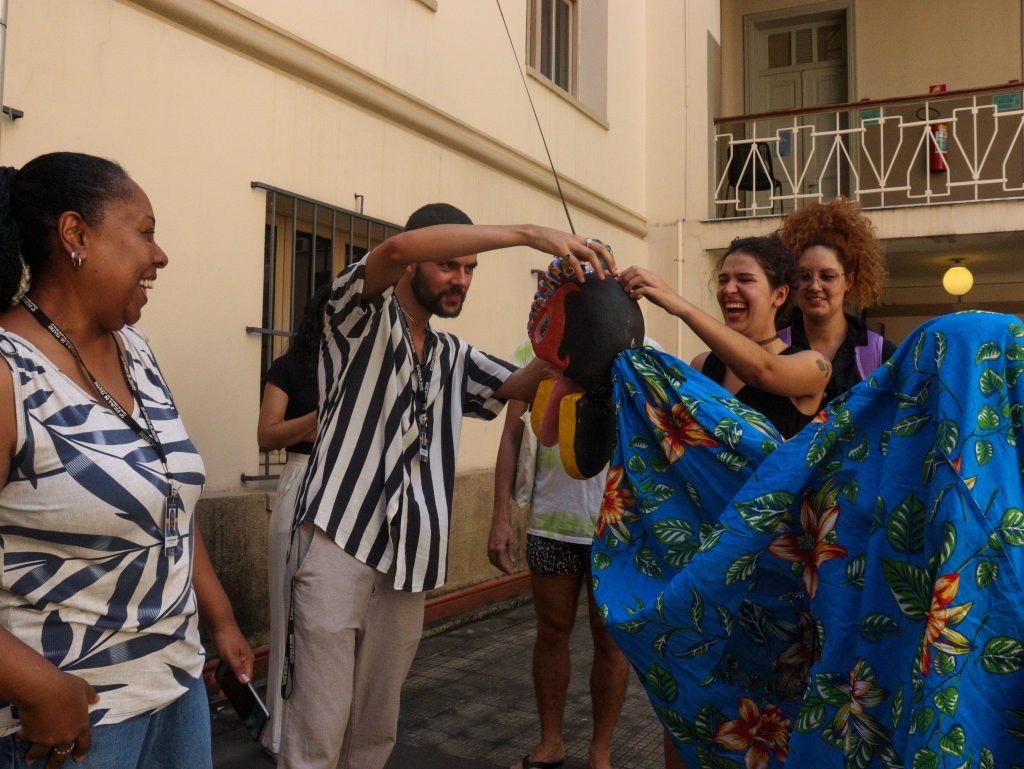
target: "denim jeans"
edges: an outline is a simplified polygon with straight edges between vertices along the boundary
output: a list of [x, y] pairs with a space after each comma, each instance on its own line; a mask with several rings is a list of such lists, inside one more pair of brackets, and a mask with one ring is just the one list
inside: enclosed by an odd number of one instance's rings
[[[209, 707], [203, 682], [201, 677], [192, 683], [187, 693], [159, 711], [140, 715], [119, 723], [92, 728], [92, 743], [83, 763], [77, 765], [70, 756], [64, 765], [65, 769], [193, 769], [212, 769]], [[0, 738], [0, 769], [41, 769], [46, 759], [38, 759], [31, 765], [24, 760], [29, 745], [11, 736]]]

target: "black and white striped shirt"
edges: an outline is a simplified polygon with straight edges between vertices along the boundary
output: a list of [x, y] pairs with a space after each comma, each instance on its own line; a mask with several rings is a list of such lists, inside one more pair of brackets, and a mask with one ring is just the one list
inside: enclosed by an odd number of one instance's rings
[[494, 419], [505, 404], [493, 394], [516, 367], [477, 350], [455, 336], [429, 328], [423, 356], [428, 360], [437, 346], [426, 398], [429, 421], [429, 462], [422, 463], [419, 456], [419, 430], [415, 415], [414, 356], [406, 337], [402, 315], [391, 287], [376, 297], [363, 297], [365, 259], [346, 268], [334, 282], [328, 305], [319, 365], [320, 403], [318, 433], [297, 501], [296, 522], [311, 521], [354, 557], [385, 573], [396, 563], [395, 588], [418, 592], [442, 585], [446, 577], [450, 512], [462, 416]]

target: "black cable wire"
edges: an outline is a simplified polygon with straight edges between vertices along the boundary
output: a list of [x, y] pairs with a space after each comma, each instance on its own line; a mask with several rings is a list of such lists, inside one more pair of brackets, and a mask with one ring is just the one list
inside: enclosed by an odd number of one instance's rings
[[562, 204], [568, 221], [570, 231], [575, 235], [576, 231], [561, 187], [559, 176], [555, 168], [537, 112], [521, 65], [499, 0], [495, 0], [513, 53], [514, 58], [526, 92], [542, 141]]

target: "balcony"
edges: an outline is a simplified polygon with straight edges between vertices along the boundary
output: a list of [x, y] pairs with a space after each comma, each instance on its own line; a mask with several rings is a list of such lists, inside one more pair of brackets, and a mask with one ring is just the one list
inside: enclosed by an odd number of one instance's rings
[[1024, 198], [1024, 113], [1021, 82], [924, 95], [715, 119], [714, 153], [716, 170], [713, 219], [729, 219], [786, 213], [811, 201], [825, 201], [840, 195], [859, 201], [864, 208], [889, 208]]

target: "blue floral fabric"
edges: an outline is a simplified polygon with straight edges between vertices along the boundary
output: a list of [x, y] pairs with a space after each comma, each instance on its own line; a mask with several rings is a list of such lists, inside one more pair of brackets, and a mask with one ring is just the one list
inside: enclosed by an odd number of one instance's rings
[[934, 320], [914, 332], [880, 370], [842, 397], [786, 443], [765, 420], [676, 358], [649, 350], [623, 352], [613, 367], [619, 434], [592, 554], [597, 601], [611, 630], [643, 681], [655, 709], [689, 767], [762, 769], [767, 766], [935, 769], [991, 769], [1024, 765], [1024, 494], [1019, 444], [1024, 416], [1024, 325], [1012, 316], [966, 313]]

